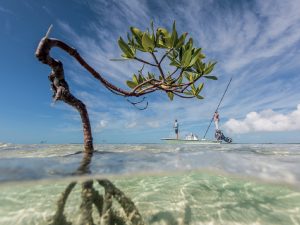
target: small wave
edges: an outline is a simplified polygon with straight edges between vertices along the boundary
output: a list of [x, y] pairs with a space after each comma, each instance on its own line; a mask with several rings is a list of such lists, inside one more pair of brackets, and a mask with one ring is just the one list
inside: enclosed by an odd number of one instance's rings
[[[300, 149], [300, 145], [257, 145], [245, 144], [209, 146], [201, 145], [194, 146], [190, 145], [137, 144], [106, 144], [104, 145], [95, 145], [95, 153], [91, 165], [91, 171], [96, 174], [134, 174], [138, 172], [164, 172], [193, 170], [209, 168], [214, 168], [234, 174], [238, 174], [242, 176], [247, 176], [260, 177], [267, 180], [273, 178], [283, 182], [300, 184], [299, 161]], [[5, 150], [1, 151], [0, 166], [0, 170], [2, 167], [2, 181], [9, 180], [13, 177], [17, 179], [21, 177], [31, 179], [32, 175], [30, 171], [34, 171], [37, 179], [64, 175], [60, 175], [59, 170], [73, 172], [72, 169], [76, 170], [82, 159], [83, 145], [53, 145], [49, 144], [25, 145], [6, 144]], [[57, 172], [51, 173], [55, 167]]]
[[270, 155], [279, 156], [295, 156], [300, 155], [300, 152], [296, 152], [296, 151], [294, 152], [286, 150], [277, 150], [261, 149], [251, 149], [250, 151], [256, 154], [262, 155], [266, 155], [266, 156]]
[[4, 150], [9, 147], [12, 145], [9, 143], [4, 143], [0, 142], [0, 150]]

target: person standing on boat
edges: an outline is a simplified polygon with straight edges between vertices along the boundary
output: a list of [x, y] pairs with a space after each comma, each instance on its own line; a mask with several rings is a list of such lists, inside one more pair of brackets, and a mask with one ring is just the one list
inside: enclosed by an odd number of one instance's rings
[[214, 121], [216, 129], [217, 130], [219, 130], [219, 116], [218, 111], [215, 111], [214, 116]]
[[179, 131], [179, 125], [177, 121], [177, 119], [175, 119], [175, 121], [174, 126], [173, 126], [175, 131], [176, 137], [176, 139], [179, 139], [179, 133], [178, 135]]

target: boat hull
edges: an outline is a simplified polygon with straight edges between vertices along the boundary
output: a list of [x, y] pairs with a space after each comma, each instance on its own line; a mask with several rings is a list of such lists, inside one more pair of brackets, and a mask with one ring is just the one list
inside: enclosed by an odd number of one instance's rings
[[165, 138], [160, 139], [164, 141], [168, 144], [221, 144], [222, 142], [223, 141], [211, 140], [189, 140], [181, 139]]

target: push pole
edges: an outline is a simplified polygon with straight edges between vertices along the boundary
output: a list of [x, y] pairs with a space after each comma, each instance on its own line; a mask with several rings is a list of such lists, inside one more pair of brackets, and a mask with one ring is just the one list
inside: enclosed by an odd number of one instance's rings
[[[224, 93], [223, 94], [223, 95], [220, 101], [219, 102], [219, 103], [215, 111], [215, 113], [218, 109], [225, 95], [232, 80], [232, 78], [231, 76], [229, 83], [228, 83]], [[210, 121], [209, 125], [204, 135], [203, 139], [205, 139], [207, 133], [209, 129], [214, 118], [214, 115]]]

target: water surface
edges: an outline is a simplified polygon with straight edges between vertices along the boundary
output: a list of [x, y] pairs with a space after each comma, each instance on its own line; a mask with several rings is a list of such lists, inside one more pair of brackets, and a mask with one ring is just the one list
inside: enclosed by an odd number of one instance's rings
[[[300, 145], [294, 144], [266, 144], [188, 145], [138, 144], [140, 145], [95, 145], [96, 151], [91, 166], [90, 179], [108, 178], [134, 202], [143, 217], [146, 224], [295, 224], [300, 224]], [[74, 177], [74, 173], [77, 169], [82, 157], [82, 145], [26, 145], [0, 144], [0, 224], [46, 224], [56, 211], [56, 203], [61, 193], [71, 180], [87, 179], [87, 177], [82, 178]], [[65, 211], [67, 218], [77, 224], [79, 211], [81, 187], [77, 185], [68, 200]], [[102, 187], [95, 185], [99, 191], [104, 192]], [[99, 222], [95, 213], [95, 223]]]

